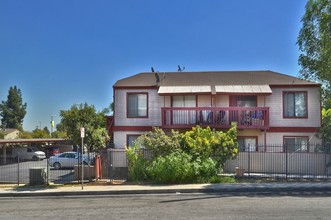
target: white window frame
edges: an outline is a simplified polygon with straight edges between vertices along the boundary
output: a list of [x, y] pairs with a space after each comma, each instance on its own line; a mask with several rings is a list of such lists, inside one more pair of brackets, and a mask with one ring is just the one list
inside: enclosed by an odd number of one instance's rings
[[[309, 151], [308, 146], [308, 137], [304, 136], [300, 136], [296, 137], [284, 137], [284, 151], [286, 152], [295, 153], [299, 153], [303, 152], [306, 153]], [[291, 141], [293, 143], [288, 143]]]
[[239, 147], [239, 151], [242, 152], [253, 152], [257, 151], [257, 137], [248, 137], [240, 136], [242, 137], [237, 137], [238, 144], [240, 145], [240, 141], [242, 141], [244, 146], [237, 146]]
[[148, 93], [127, 93], [127, 118], [147, 118], [148, 116]]
[[308, 106], [307, 95], [308, 95], [306, 91], [285, 91], [283, 95], [283, 117], [286, 118], [307, 118], [308, 116]]

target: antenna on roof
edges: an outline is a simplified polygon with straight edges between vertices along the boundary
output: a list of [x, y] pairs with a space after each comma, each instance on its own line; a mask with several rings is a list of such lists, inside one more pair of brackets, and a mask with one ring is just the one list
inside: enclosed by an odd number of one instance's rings
[[154, 73], [156, 80], [157, 87], [158, 85], [159, 87], [160, 79], [158, 72], [155, 72], [153, 67], [151, 67], [151, 71]]
[[182, 68], [179, 64], [178, 66], [178, 72], [181, 72], [185, 70], [185, 69], [184, 65]]
[[159, 84], [160, 80], [159, 76], [157, 72], [154, 73], [155, 75], [157, 86]]

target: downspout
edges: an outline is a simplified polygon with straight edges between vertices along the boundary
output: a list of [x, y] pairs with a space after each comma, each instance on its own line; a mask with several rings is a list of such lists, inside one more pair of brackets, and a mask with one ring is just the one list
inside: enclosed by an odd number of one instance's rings
[[[267, 140], [266, 133], [266, 129], [264, 129], [264, 146], [265, 148], [264, 150], [266, 153], [267, 149]], [[264, 96], [264, 107], [266, 107], [266, 96]], [[269, 117], [269, 114], [268, 115]]]
[[[216, 107], [216, 90], [215, 85], [212, 85], [211, 88], [211, 105], [212, 107]], [[216, 124], [216, 119], [217, 115], [215, 110], [213, 110], [213, 125]], [[215, 126], [213, 129], [213, 133], [217, 132], [216, 131]]]

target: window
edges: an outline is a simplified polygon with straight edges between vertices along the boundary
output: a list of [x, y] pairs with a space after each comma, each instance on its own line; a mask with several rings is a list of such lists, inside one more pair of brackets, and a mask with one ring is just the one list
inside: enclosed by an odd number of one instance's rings
[[305, 92], [284, 92], [283, 98], [284, 97], [283, 103], [284, 109], [284, 114], [283, 112], [284, 117], [289, 118], [293, 117], [296, 118], [306, 118], [307, 116], [307, 93]]
[[196, 107], [196, 96], [173, 96], [172, 99], [172, 106], [175, 107]]
[[68, 154], [67, 157], [70, 158], [78, 158], [78, 155], [74, 154]]
[[234, 106], [241, 107], [256, 107], [257, 105], [257, 97], [255, 96], [237, 96], [235, 97], [236, 103], [236, 105]]
[[67, 157], [67, 153], [63, 153], [65, 154], [62, 154], [58, 157], [63, 158]]
[[256, 107], [257, 105], [257, 96], [249, 95], [245, 96], [230, 96], [230, 106], [233, 107], [240, 107], [243, 109], [239, 111], [240, 110], [231, 111], [230, 114], [231, 121], [236, 121], [241, 125], [248, 126], [252, 125], [252, 115], [256, 113], [254, 111], [250, 111], [244, 108]]
[[127, 117], [131, 117], [135, 118], [142, 117], [146, 117], [148, 116], [147, 113], [148, 94], [146, 93], [128, 93], [127, 98]]
[[308, 152], [308, 138], [306, 137], [284, 137], [284, 141], [285, 149], [286, 152]]
[[133, 146], [134, 143], [140, 135], [127, 135], [127, 146], [129, 147]]
[[[175, 124], [196, 124], [196, 110], [193, 110], [184, 109], [180, 110], [174, 110], [172, 113], [172, 123]], [[192, 95], [187, 95], [189, 96], [173, 96], [172, 99], [172, 107], [185, 108], [196, 107], [196, 96]]]
[[237, 139], [239, 146], [239, 151], [242, 152], [250, 152], [257, 151], [256, 145], [257, 139], [256, 137], [238, 137]]

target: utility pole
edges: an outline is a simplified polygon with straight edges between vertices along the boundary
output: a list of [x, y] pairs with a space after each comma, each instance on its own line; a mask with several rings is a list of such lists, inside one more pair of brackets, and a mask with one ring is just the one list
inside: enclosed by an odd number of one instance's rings
[[53, 130], [55, 123], [54, 124], [53, 114], [51, 117], [51, 123], [50, 121], [51, 125], [51, 129], [50, 136], [52, 137]]
[[84, 148], [83, 145], [84, 147], [84, 142], [83, 140], [85, 136], [85, 128], [83, 127], [80, 128], [81, 136], [81, 188], [83, 191], [83, 181], [84, 169], [83, 164], [84, 166], [83, 159]]

